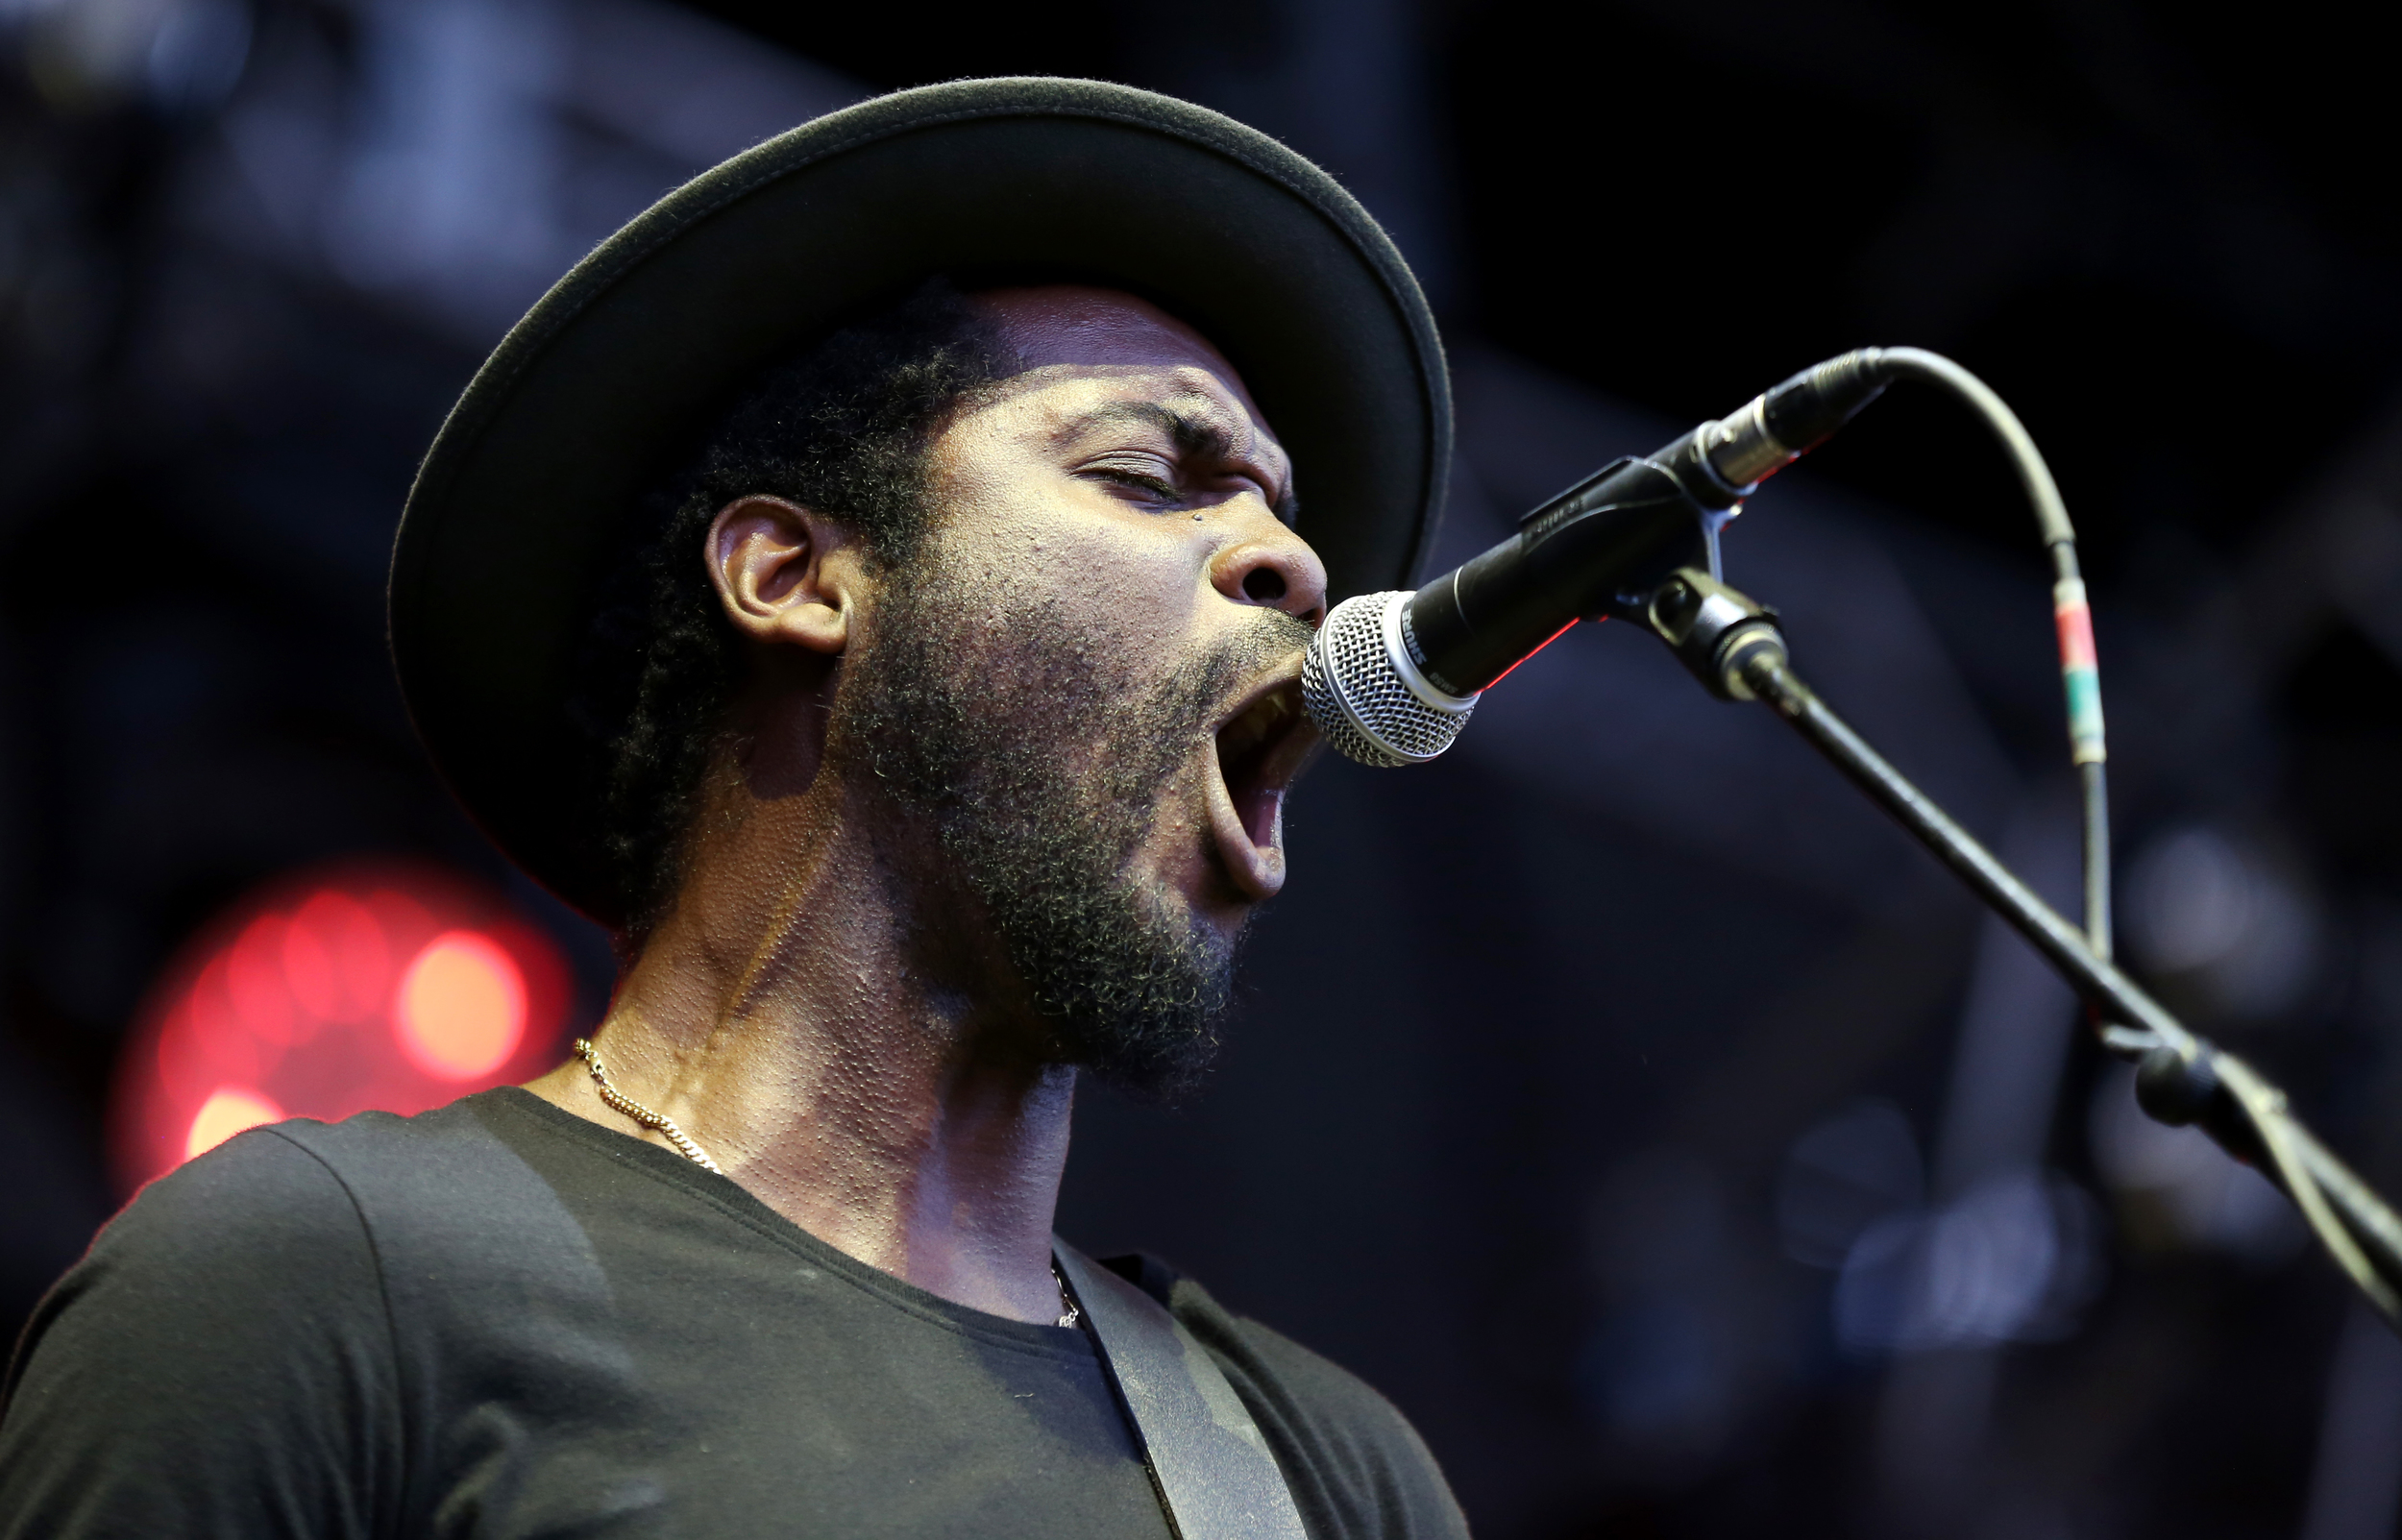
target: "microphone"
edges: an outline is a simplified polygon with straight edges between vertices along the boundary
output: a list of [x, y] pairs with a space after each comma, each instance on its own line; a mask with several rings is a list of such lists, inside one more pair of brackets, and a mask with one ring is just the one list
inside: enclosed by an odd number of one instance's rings
[[1829, 437], [1900, 372], [1877, 348], [1851, 352], [1795, 375], [1725, 419], [1707, 422], [1649, 456], [1621, 458], [1527, 514], [1512, 536], [1418, 590], [1359, 595], [1336, 605], [1312, 638], [1303, 668], [1304, 706], [1329, 743], [1346, 757], [1380, 768], [1423, 763], [1442, 753], [1462, 730], [1480, 694], [1576, 623], [1633, 608], [1679, 568], [1703, 568], [1717, 575], [1717, 535], [1759, 483]]

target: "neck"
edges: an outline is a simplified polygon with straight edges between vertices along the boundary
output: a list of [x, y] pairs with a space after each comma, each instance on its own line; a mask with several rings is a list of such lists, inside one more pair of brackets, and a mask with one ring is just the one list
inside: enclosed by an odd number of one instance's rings
[[[891, 819], [879, 819], [821, 777], [804, 794], [748, 802], [697, 851], [675, 909], [648, 940], [594, 1040], [622, 1093], [674, 1119], [730, 1177], [808, 1233], [860, 1260], [964, 1306], [1021, 1320], [1050, 1322], [1061, 1310], [1048, 1259], [1057, 1194], [1068, 1146], [1074, 1070], [1041, 1061], [1016, 1011], [994, 1010], [989, 960], [949, 954], [930, 940], [971, 933], [920, 898], [927, 863], [898, 858], [910, 840]], [[667, 1143], [605, 1106], [583, 1064], [573, 1061], [527, 1088], [594, 1121]], [[761, 849], [783, 854], [755, 870]]]

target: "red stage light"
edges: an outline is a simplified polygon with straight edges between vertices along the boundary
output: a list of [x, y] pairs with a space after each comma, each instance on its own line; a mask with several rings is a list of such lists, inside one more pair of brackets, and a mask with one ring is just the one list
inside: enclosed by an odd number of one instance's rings
[[405, 1053], [421, 1069], [444, 1081], [462, 1082], [487, 1074], [509, 1058], [524, 1036], [527, 1005], [525, 984], [517, 965], [505, 951], [478, 932], [453, 930], [442, 934], [427, 944], [405, 969], [395, 1005], [395, 1027]]
[[162, 973], [121, 1055], [112, 1116], [117, 1169], [127, 1191], [249, 1127], [296, 1115], [333, 1120], [371, 1109], [413, 1113], [488, 1087], [530, 1078], [560, 1056], [572, 992], [564, 958], [549, 936], [514, 917], [500, 896], [456, 876], [414, 862], [346, 863], [282, 879], [243, 898], [188, 942]]
[[282, 1120], [284, 1112], [272, 1102], [251, 1090], [228, 1086], [213, 1091], [194, 1118], [184, 1142], [184, 1159], [190, 1159], [246, 1129]]

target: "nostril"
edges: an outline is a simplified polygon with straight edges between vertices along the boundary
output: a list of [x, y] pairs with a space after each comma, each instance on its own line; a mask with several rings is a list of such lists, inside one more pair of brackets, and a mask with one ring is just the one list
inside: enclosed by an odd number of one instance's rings
[[1272, 567], [1262, 566], [1255, 569], [1244, 577], [1241, 588], [1246, 597], [1258, 602], [1272, 602], [1283, 599], [1288, 590], [1284, 576]]

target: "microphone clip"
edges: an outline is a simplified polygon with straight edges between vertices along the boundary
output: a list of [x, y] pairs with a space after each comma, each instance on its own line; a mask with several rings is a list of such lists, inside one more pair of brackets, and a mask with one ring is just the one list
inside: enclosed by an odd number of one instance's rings
[[1714, 696], [1730, 701], [1748, 701], [1756, 697], [1743, 674], [1768, 648], [1780, 663], [1787, 654], [1775, 608], [1755, 600], [1698, 567], [1679, 568], [1648, 593], [1621, 596], [1612, 612], [1658, 636]]

